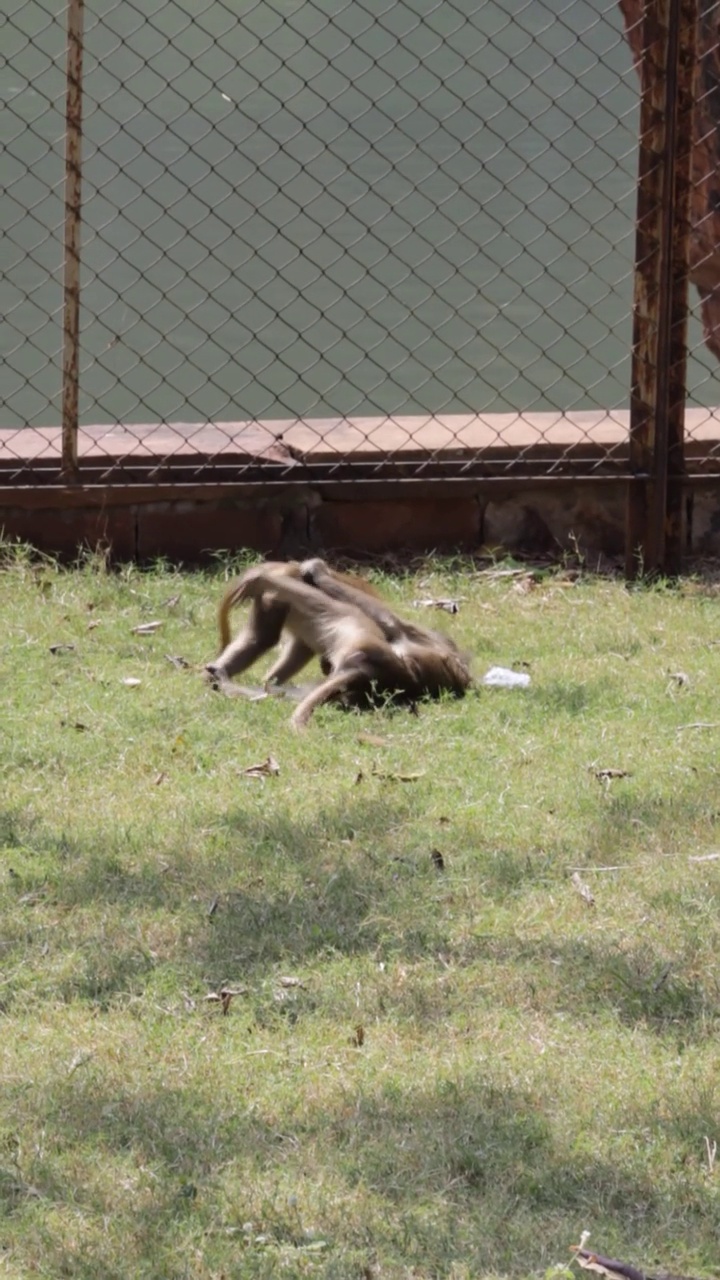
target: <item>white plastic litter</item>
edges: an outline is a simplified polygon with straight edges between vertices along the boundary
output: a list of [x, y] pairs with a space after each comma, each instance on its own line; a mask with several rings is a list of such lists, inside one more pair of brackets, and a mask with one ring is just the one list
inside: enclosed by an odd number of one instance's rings
[[527, 672], [517, 672], [510, 669], [498, 666], [492, 666], [483, 677], [483, 684], [487, 686], [506, 688], [517, 688], [530, 686], [531, 678]]

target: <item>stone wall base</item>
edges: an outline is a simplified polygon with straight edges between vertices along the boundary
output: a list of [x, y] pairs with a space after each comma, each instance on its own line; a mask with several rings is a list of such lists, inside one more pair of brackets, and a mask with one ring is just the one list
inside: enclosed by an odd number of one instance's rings
[[[147, 562], [159, 556], [187, 563], [207, 562], [219, 551], [252, 551], [280, 558], [318, 552], [357, 556], [409, 551], [474, 552], [483, 549], [530, 554], [577, 553], [592, 562], [599, 557], [623, 557], [627, 487], [624, 479], [604, 477], [595, 481], [566, 479], [553, 483], [438, 482], [389, 482], [308, 486], [273, 485], [142, 486], [14, 489], [0, 489], [0, 529], [6, 539], [19, 540], [65, 559], [76, 557], [78, 550], [104, 548], [114, 560]], [[685, 544], [688, 555], [720, 555], [720, 476], [688, 482], [685, 504]]]

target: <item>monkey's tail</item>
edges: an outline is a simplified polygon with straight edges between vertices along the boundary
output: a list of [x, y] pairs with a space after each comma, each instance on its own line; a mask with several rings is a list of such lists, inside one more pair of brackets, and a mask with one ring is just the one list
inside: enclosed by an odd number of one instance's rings
[[240, 586], [240, 580], [235, 580], [226, 590], [218, 608], [218, 624], [220, 637], [221, 653], [229, 645], [231, 637], [230, 622], [230, 615], [237, 602], [238, 591]]

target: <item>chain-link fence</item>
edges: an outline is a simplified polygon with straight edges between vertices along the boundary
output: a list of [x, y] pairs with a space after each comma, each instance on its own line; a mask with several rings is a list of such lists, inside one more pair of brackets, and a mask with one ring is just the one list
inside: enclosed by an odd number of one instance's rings
[[[620, 474], [627, 470], [639, 88], [632, 49], [617, 0], [247, 0], [94, 0], [86, 6], [82, 53], [82, 209], [79, 370], [79, 479], [96, 480], [243, 478], [323, 469], [331, 474], [498, 475]], [[0, 460], [6, 484], [58, 479], [62, 412], [66, 15], [65, 0], [5, 0], [1, 67], [5, 300], [1, 315]], [[712, 403], [712, 360], [696, 329], [689, 377], [696, 403]], [[712, 417], [703, 409], [702, 429], [712, 435]]]

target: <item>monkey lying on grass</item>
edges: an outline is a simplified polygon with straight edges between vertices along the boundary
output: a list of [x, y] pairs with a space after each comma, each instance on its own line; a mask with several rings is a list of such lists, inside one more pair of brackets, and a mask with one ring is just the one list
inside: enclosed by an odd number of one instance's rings
[[282, 683], [298, 673], [315, 654], [319, 658], [325, 679], [303, 699], [290, 720], [295, 729], [305, 728], [316, 707], [329, 700], [342, 700], [346, 705], [367, 706], [392, 697], [413, 705], [421, 696], [439, 696], [444, 690], [462, 697], [470, 682], [469, 667], [452, 640], [440, 634], [400, 620], [364, 581], [337, 574], [320, 560], [307, 560], [304, 564], [272, 562], [247, 570], [227, 592], [220, 606], [219, 618], [222, 641], [229, 637], [229, 612], [236, 603], [252, 600], [250, 618], [243, 632], [206, 668], [216, 687], [227, 693], [234, 693], [230, 678], [246, 668], [276, 643], [285, 628], [292, 638], [266, 677], [266, 683]]

